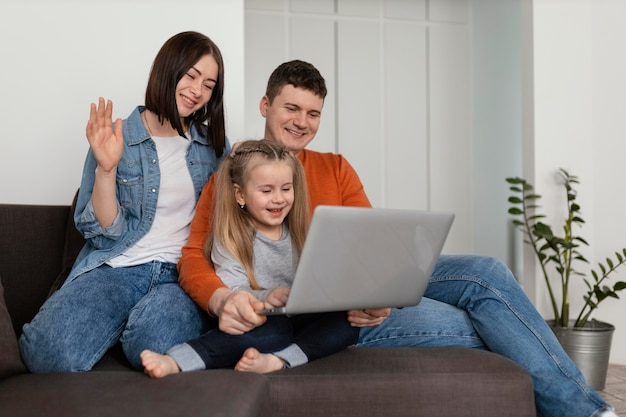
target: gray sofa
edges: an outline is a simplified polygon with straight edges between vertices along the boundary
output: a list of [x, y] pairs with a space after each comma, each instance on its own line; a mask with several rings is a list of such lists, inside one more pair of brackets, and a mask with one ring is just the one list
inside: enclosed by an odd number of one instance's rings
[[148, 416], [152, 417], [169, 416], [360, 416], [491, 416], [524, 417], [535, 416], [532, 380], [527, 372], [510, 360], [490, 352], [461, 348], [353, 348], [303, 366], [266, 375], [242, 373], [226, 369], [183, 373], [156, 380], [131, 369], [118, 348], [113, 348], [91, 372], [37, 375], [28, 373], [19, 356], [17, 338], [24, 323], [30, 321], [53, 288], [57, 286], [69, 269], [82, 242], [72, 223], [70, 206], [17, 205], [0, 204], [0, 387], [0, 417], [39, 416]]

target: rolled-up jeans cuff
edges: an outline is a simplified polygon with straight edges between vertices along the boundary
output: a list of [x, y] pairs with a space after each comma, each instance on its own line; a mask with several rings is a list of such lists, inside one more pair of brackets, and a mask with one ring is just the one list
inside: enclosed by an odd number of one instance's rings
[[185, 372], [199, 370], [204, 370], [206, 366], [199, 354], [189, 345], [185, 343], [185, 344], [176, 345], [165, 353], [173, 358], [182, 372]]

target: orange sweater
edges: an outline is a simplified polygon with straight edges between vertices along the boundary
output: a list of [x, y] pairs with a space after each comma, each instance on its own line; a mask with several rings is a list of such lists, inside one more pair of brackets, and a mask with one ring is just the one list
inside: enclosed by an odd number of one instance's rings
[[[366, 195], [362, 184], [356, 172], [344, 157], [337, 154], [303, 150], [298, 156], [303, 165], [306, 175], [311, 207], [313, 208], [319, 205], [336, 205], [370, 207], [371, 205]], [[216, 289], [225, 287], [204, 255], [203, 247], [210, 231], [212, 207], [211, 203], [214, 192], [214, 175], [205, 185], [198, 202], [195, 215], [190, 226], [190, 235], [187, 243], [182, 249], [182, 256], [178, 264], [180, 285], [201, 308], [208, 312], [209, 301]]]

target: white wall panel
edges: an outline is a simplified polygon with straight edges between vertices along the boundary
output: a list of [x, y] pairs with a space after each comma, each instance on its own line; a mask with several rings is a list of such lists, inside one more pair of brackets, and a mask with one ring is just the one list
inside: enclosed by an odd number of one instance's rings
[[[255, 138], [262, 138], [264, 134], [264, 118], [260, 115], [259, 108], [260, 99], [264, 95], [268, 77], [277, 65], [284, 61], [287, 49], [287, 42], [286, 38], [288, 22], [283, 15], [257, 13], [249, 10], [245, 14], [245, 98], [245, 137], [237, 138], [231, 138], [231, 141]], [[227, 80], [226, 86], [232, 85]]]
[[429, 209], [429, 175], [430, 161], [429, 154], [427, 110], [428, 100], [427, 75], [427, 43], [426, 28], [422, 25], [403, 22], [389, 22], [386, 26], [385, 33], [384, 64], [385, 124], [384, 129], [385, 161], [385, 202], [388, 207]]
[[313, 1], [309, 0], [290, 0], [291, 11], [293, 12], [314, 13], [333, 14], [335, 7], [335, 0], [317, 0]]
[[377, 17], [380, 15], [381, 7], [381, 0], [337, 0], [337, 13], [341, 16]]
[[469, 59], [468, 28], [461, 26], [436, 26], [430, 28], [430, 81], [430, 136], [431, 209], [452, 210], [457, 214], [446, 249], [450, 252], [458, 252], [471, 253], [473, 248], [473, 198], [472, 193], [473, 185], [471, 176], [473, 165], [471, 139], [469, 122], [471, 115], [471, 107], [469, 81]]
[[[452, 1], [440, 0], [335, 0], [330, 14], [330, 2], [287, 1], [280, 11], [264, 9], [257, 0], [254, 8], [246, 8], [247, 16], [255, 15], [254, 26], [246, 25], [247, 37], [257, 49], [268, 39], [267, 30], [277, 37], [284, 30], [284, 40], [265, 43], [265, 49], [274, 48], [276, 52], [250, 51], [246, 45], [247, 73], [256, 72], [256, 76], [246, 76], [248, 82], [264, 83], [271, 70], [284, 60], [297, 58], [309, 61], [318, 67], [326, 79], [329, 88], [320, 131], [310, 148], [318, 150], [339, 152], [345, 155], [358, 172], [374, 206], [453, 210], [458, 217], [445, 249], [446, 252], [472, 252], [472, 181], [471, 122], [472, 112], [470, 43], [467, 0]], [[429, 12], [441, 19], [435, 23], [428, 19]], [[245, 118], [258, 124], [255, 107], [254, 116]], [[248, 84], [246, 90], [258, 87]]]
[[281, 11], [287, 8], [288, 0], [245, 0], [245, 8], [248, 10], [252, 9]]
[[426, 0], [387, 0], [385, 3], [385, 18], [407, 20], [422, 21], [426, 20]]
[[381, 85], [381, 49], [380, 24], [376, 22], [347, 20], [338, 22], [338, 53], [337, 84], [338, 104], [337, 111], [340, 116], [337, 121], [338, 143], [338, 151], [346, 156], [360, 175], [372, 204], [376, 206], [384, 206], [384, 191], [382, 185], [384, 150], [384, 142], [381, 123], [383, 111], [383, 99]]
[[[431, 0], [428, 2], [429, 12], [429, 19], [433, 21], [440, 22], [461, 23], [465, 23], [468, 21], [469, 7], [469, 0]], [[498, 2], [503, 0], [494, 0]]]
[[522, 61], [521, 47], [522, 43], [521, 6], [517, 0], [474, 0], [472, 18], [472, 84], [475, 105], [473, 121], [474, 183], [481, 185], [474, 188], [475, 214], [475, 253], [492, 255], [506, 262], [512, 269], [518, 279], [522, 277], [522, 236], [513, 226], [508, 212], [510, 192], [504, 178], [522, 175], [522, 85], [521, 81]]
[[322, 114], [320, 128], [313, 142], [309, 145], [310, 149], [326, 152], [337, 152], [336, 142], [335, 121], [336, 114], [335, 73], [336, 62], [335, 54], [328, 51], [335, 51], [335, 24], [333, 19], [297, 15], [290, 18], [289, 59], [300, 59], [312, 63], [320, 72], [325, 79], [328, 91]]

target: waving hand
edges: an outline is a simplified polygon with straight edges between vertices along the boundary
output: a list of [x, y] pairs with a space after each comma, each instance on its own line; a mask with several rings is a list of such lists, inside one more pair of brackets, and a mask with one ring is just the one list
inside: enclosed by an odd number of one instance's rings
[[112, 127], [112, 113], [113, 103], [109, 100], [105, 103], [104, 99], [100, 96], [97, 108], [94, 103], [91, 104], [90, 115], [86, 128], [86, 135], [99, 167], [103, 171], [107, 173], [115, 169], [122, 156], [123, 148], [124, 144], [122, 130], [122, 120], [117, 118], [114, 131]]

